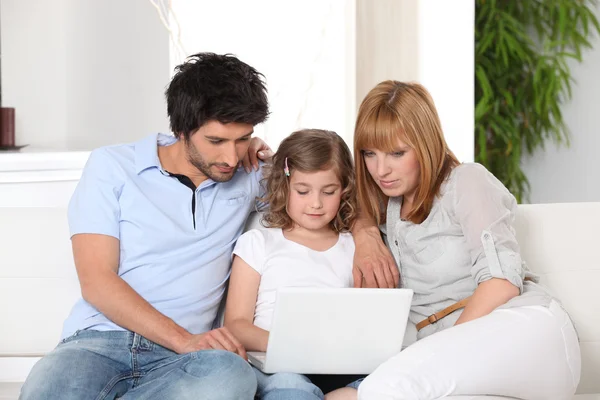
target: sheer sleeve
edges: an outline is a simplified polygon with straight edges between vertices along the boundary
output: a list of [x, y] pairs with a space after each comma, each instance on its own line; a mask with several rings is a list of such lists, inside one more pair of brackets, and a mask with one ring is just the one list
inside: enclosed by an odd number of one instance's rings
[[453, 191], [455, 216], [461, 226], [472, 263], [471, 273], [477, 284], [493, 278], [507, 279], [522, 292], [524, 273], [519, 246], [516, 239], [513, 225], [517, 208], [517, 204], [514, 197], [499, 180], [480, 164], [464, 164], [456, 168]]

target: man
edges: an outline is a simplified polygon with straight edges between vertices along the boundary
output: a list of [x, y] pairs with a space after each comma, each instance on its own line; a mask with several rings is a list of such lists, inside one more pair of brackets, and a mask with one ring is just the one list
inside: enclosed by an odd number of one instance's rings
[[[192, 56], [178, 68], [166, 92], [168, 114], [174, 136], [153, 135], [133, 144], [105, 147], [93, 151], [69, 205], [69, 220], [74, 258], [83, 297], [74, 307], [64, 326], [61, 344], [34, 366], [22, 390], [21, 399], [253, 399], [256, 388], [255, 376], [245, 360], [245, 349], [226, 328], [212, 329], [229, 274], [232, 248], [259, 196], [261, 174], [258, 168], [257, 153], [268, 159], [272, 152], [261, 140], [251, 138], [254, 126], [265, 121], [268, 115], [267, 96], [261, 73], [232, 56], [201, 53]], [[374, 228], [363, 228], [359, 237], [365, 251], [360, 255], [374, 278], [372, 262], [382, 255], [372, 252]]]

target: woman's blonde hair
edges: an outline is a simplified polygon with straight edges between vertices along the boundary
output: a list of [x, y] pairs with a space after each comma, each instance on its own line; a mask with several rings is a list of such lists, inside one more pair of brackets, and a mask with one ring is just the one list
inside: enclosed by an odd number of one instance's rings
[[286, 212], [290, 188], [289, 183], [290, 177], [286, 176], [285, 170], [288, 166], [290, 175], [295, 170], [303, 172], [315, 172], [332, 168], [341, 182], [342, 190], [341, 200], [337, 215], [330, 224], [332, 229], [338, 232], [345, 232], [350, 230], [357, 216], [355, 178], [352, 155], [348, 147], [341, 137], [334, 132], [330, 131], [314, 129], [307, 129], [295, 132], [282, 141], [273, 157], [271, 166], [265, 166], [266, 197], [262, 199], [269, 207], [264, 216], [262, 222], [265, 227], [288, 229], [293, 228], [293, 221]]
[[358, 200], [362, 212], [380, 224], [385, 223], [387, 199], [366, 169], [363, 154], [364, 149], [376, 149], [388, 152], [396, 151], [399, 139], [415, 150], [420, 169], [420, 182], [415, 196], [414, 207], [406, 218], [414, 223], [422, 223], [430, 213], [435, 197], [439, 192], [441, 185], [453, 168], [460, 163], [448, 147], [443, 135], [439, 118], [432, 98], [427, 90], [420, 84], [388, 80], [378, 84], [367, 95], [360, 105], [355, 129], [354, 144]]

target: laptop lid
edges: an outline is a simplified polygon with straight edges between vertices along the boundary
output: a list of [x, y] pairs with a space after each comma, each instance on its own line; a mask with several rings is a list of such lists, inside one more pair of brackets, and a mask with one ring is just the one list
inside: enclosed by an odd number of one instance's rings
[[267, 351], [267, 357], [262, 369], [265, 373], [284, 372], [323, 374], [369, 374], [382, 363], [396, 354], [401, 350], [413, 293], [411, 289], [359, 289], [349, 288], [339, 289], [317, 288], [283, 288], [278, 291]]

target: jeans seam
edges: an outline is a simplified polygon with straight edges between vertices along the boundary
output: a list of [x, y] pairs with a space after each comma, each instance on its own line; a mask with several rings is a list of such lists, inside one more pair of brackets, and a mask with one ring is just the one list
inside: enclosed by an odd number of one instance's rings
[[[151, 370], [140, 373], [135, 376], [136, 379], [142, 378], [142, 377], [147, 375], [152, 371], [159, 367], [156, 367]], [[171, 369], [167, 371], [166, 372], [162, 377], [163, 378], [167, 377], [175, 372], [178, 369]], [[139, 386], [135, 385], [129, 390], [139, 389], [137, 388], [142, 387], [148, 384], [150, 382], [146, 382]], [[179, 367], [183, 372], [189, 375], [190, 374], [186, 371], [185, 371], [184, 367], [187, 366], [187, 363], [182, 366]], [[181, 356], [183, 357], [179, 357], [177, 361], [178, 361], [186, 357], [190, 355], [189, 353], [187, 354]], [[192, 357], [187, 357], [188, 358], [188, 364], [191, 360], [192, 362]], [[174, 362], [170, 362], [168, 363], [161, 366], [166, 366], [171, 364]], [[101, 399], [96, 399], [99, 400], [103, 400]]]
[[146, 371], [143, 373], [148, 374], [160, 368], [163, 368], [172, 364], [180, 361], [186, 358], [186, 357], [192, 359], [193, 359], [192, 354], [187, 353], [189, 354], [183, 354], [171, 356], [168, 358], [173, 360], [168, 361], [155, 366], [149, 370]]
[[114, 387], [116, 384], [123, 380], [129, 379], [137, 376], [136, 375], [135, 373], [128, 373], [126, 374], [121, 374], [114, 377], [105, 385], [103, 389], [96, 398], [96, 400], [102, 400], [106, 398], [106, 397]]

